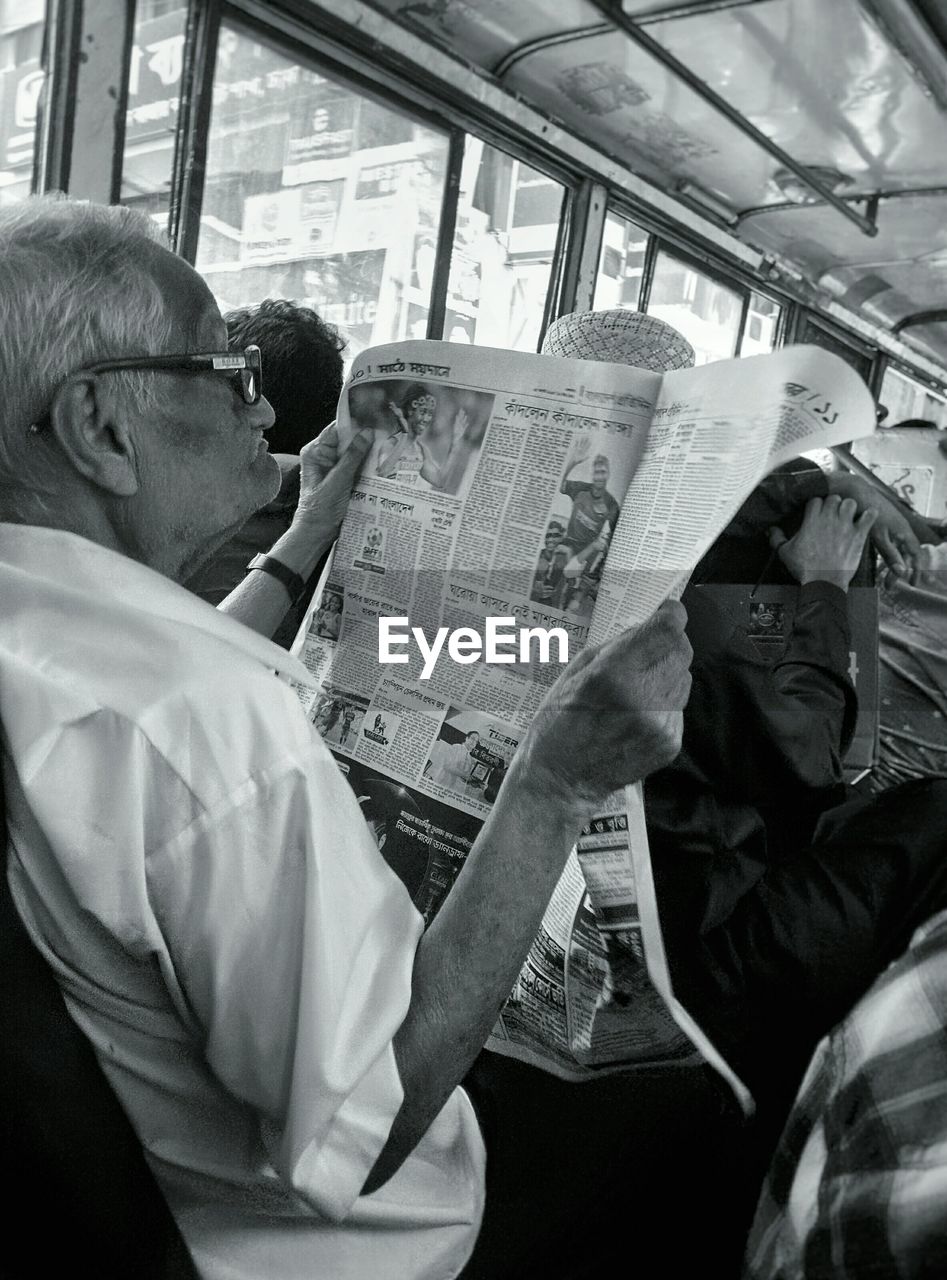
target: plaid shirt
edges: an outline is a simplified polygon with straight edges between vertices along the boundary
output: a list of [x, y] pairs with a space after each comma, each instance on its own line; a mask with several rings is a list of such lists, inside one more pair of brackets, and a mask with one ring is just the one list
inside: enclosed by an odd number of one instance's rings
[[901, 1280], [905, 1277], [947, 1277], [947, 910], [918, 930], [905, 954], [887, 970], [845, 1020], [818, 1046], [769, 1172], [750, 1237], [745, 1274], [748, 1280]]

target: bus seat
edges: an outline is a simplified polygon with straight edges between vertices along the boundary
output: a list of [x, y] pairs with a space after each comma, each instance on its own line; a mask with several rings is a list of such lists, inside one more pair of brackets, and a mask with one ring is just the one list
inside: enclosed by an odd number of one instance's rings
[[13, 903], [7, 880], [7, 845], [2, 788], [0, 784], [0, 1100], [0, 1144], [8, 1174], [4, 1203], [6, 1227], [0, 1240], [0, 1274], [8, 1280], [82, 1272], [113, 1280], [197, 1280], [193, 1264], [132, 1128], [98, 1064], [92, 1048], [72, 1020], [50, 969], [30, 940]]

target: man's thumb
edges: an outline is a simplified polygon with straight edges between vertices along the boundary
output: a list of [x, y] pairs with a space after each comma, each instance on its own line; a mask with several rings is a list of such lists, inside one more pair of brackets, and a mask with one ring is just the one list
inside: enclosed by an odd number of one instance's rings
[[338, 466], [344, 468], [347, 473], [353, 475], [357, 472], [372, 447], [373, 434], [371, 430], [363, 428], [356, 432], [349, 444], [339, 459]]
[[768, 531], [768, 538], [769, 544], [772, 550], [777, 551], [789, 541], [782, 529], [777, 526], [772, 526]]

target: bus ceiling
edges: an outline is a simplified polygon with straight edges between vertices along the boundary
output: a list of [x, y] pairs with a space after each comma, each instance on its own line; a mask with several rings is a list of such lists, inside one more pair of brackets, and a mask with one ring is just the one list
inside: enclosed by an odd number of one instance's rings
[[942, 0], [554, 0], [525, 0], [499, 5], [493, 0], [375, 0], [375, 6], [429, 44], [437, 45], [598, 151], [645, 179], [814, 287], [819, 296], [900, 339], [942, 369], [947, 362], [947, 66], [947, 7]]

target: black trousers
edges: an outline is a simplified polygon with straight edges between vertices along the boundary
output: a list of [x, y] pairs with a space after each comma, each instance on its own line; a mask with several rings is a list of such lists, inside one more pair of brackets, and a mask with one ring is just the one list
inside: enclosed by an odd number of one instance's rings
[[759, 1181], [817, 1041], [845, 1014], [927, 918], [947, 906], [947, 779], [912, 782], [826, 814], [810, 849], [742, 884], [724, 918], [701, 934], [701, 894], [693, 892], [695, 880], [712, 890], [713, 860], [656, 856], [655, 874], [674, 989], [754, 1093], [759, 1113], [752, 1124], [744, 1124], [726, 1087], [709, 1069], [653, 1070], [569, 1085], [521, 1064], [483, 1053], [465, 1082], [481, 1118], [488, 1150], [487, 1209], [481, 1235], [463, 1280], [594, 1280], [625, 1257], [621, 1269], [644, 1268], [650, 1274], [736, 1276]]
[[[754, 1202], [746, 1183], [746, 1126], [726, 1085], [708, 1068], [652, 1070], [578, 1084], [564, 1082], [526, 1065], [484, 1051], [465, 1082], [480, 1117], [487, 1148], [487, 1209], [474, 1254], [462, 1280], [595, 1280], [604, 1276], [638, 1273], [657, 1276], [737, 1275]], [[669, 1218], [681, 1230], [668, 1230]]]

